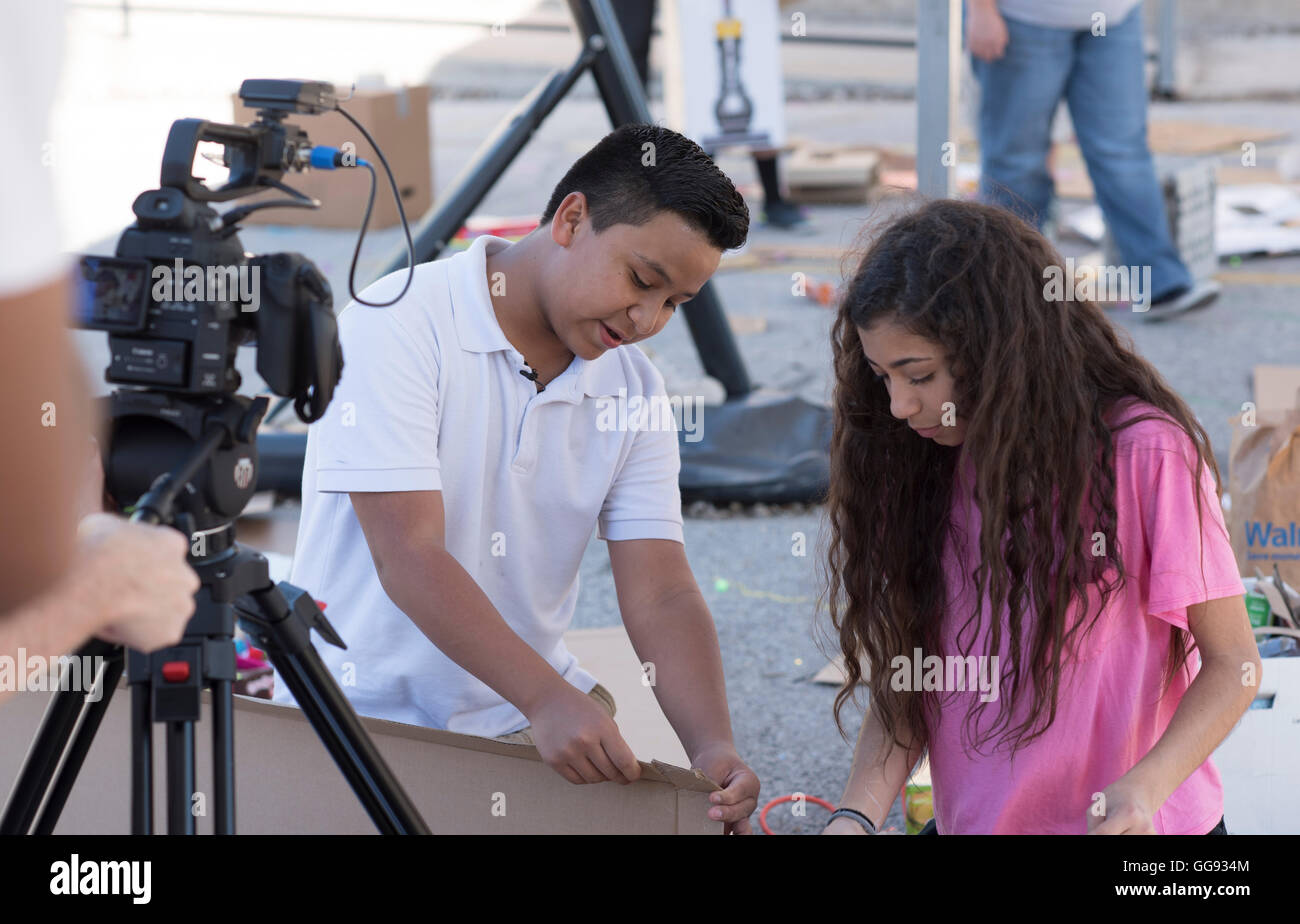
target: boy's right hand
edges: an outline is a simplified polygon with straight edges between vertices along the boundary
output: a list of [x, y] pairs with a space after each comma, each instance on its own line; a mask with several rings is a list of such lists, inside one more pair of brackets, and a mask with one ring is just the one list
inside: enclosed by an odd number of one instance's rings
[[530, 721], [532, 738], [544, 762], [573, 784], [594, 783], [610, 780], [626, 784], [640, 778], [640, 765], [609, 715], [594, 699], [561, 680], [527, 717]]
[[132, 522], [113, 515], [99, 513], [84, 517], [78, 530], [78, 559], [72, 575], [77, 599], [93, 621], [93, 633], [103, 640], [148, 653], [178, 643], [195, 608], [194, 596], [201, 582], [186, 560], [190, 545], [183, 534], [173, 528]]

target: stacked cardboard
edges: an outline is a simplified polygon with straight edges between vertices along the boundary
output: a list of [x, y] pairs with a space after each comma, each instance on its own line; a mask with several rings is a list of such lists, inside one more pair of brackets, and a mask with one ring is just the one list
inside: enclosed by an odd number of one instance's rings
[[[430, 90], [426, 85], [393, 90], [358, 91], [340, 105], [365, 127], [381, 148], [391, 167], [408, 221], [413, 223], [429, 209], [433, 198], [429, 120]], [[282, 181], [293, 188], [322, 202], [321, 209], [286, 208], [266, 209], [251, 214], [244, 222], [256, 223], [356, 229], [361, 223], [369, 191], [369, 172], [360, 170], [313, 171], [286, 175]], [[341, 147], [346, 143], [353, 144], [356, 157], [374, 165], [377, 183], [371, 228], [383, 228], [399, 224], [399, 215], [388, 180], [375, 151], [353, 125], [335, 111], [314, 116], [294, 115], [287, 120], [307, 132], [313, 144]], [[236, 123], [247, 124], [257, 116], [235, 96], [233, 118]], [[287, 197], [282, 191], [272, 191], [240, 200], [240, 204]]]

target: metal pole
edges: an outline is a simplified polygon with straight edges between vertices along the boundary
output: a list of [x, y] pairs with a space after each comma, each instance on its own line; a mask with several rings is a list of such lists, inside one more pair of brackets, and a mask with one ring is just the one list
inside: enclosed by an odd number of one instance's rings
[[1173, 98], [1176, 94], [1176, 80], [1175, 67], [1177, 46], [1176, 29], [1177, 20], [1175, 0], [1161, 0], [1159, 15], [1159, 37], [1157, 59], [1156, 95], [1166, 98]]
[[[604, 38], [607, 54], [598, 55], [592, 66], [593, 77], [613, 125], [653, 122], [641, 83], [616, 18], [607, 0], [567, 0], [583, 41]], [[722, 384], [729, 400], [742, 397], [754, 389], [713, 284], [709, 281], [682, 309], [704, 371]]]
[[918, 193], [938, 199], [952, 197], [955, 191], [955, 167], [957, 160], [957, 102], [959, 98], [961, 7], [960, 0], [918, 0], [917, 63], [917, 139], [916, 164]]

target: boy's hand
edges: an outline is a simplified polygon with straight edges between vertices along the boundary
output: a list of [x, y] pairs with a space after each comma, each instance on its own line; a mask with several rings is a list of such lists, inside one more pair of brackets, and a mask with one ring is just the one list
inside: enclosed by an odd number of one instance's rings
[[625, 784], [638, 779], [641, 772], [640, 765], [610, 716], [598, 703], [566, 682], [561, 681], [550, 696], [542, 701], [528, 717], [531, 723], [533, 740], [544, 762], [573, 784], [594, 783], [611, 780]]
[[756, 775], [740, 758], [734, 748], [729, 745], [706, 749], [692, 759], [692, 766], [697, 767], [724, 788], [710, 794], [709, 819], [725, 821], [724, 834], [751, 834], [753, 830], [748, 818], [756, 808], [761, 783]]

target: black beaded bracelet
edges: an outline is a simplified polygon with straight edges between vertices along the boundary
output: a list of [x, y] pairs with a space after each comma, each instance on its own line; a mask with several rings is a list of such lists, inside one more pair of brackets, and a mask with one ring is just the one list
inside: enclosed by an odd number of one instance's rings
[[874, 835], [878, 833], [875, 825], [866, 815], [854, 809], [841, 807], [835, 810], [831, 815], [827, 822], [827, 826], [837, 817], [849, 817], [856, 821], [863, 827], [867, 834]]

